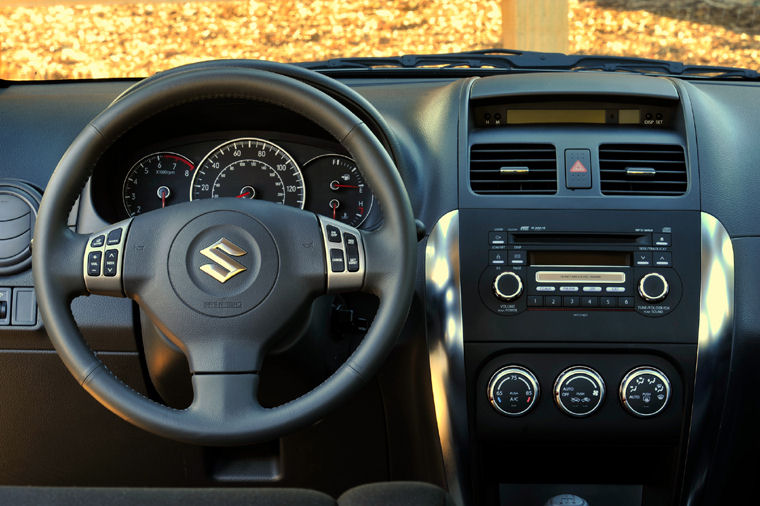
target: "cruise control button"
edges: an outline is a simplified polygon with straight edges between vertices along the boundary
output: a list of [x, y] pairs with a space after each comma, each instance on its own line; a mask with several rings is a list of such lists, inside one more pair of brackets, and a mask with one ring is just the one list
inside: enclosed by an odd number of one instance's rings
[[102, 251], [93, 251], [88, 254], [88, 261], [87, 274], [90, 276], [100, 276], [102, 257]]
[[346, 256], [347, 270], [350, 272], [356, 272], [360, 270], [360, 265], [359, 252], [357, 239], [353, 234], [344, 233], [344, 240], [346, 251]]
[[90, 244], [90, 246], [94, 248], [98, 248], [102, 247], [105, 243], [105, 235], [100, 235], [94, 238], [93, 238]]
[[118, 250], [114, 249], [106, 250], [103, 265], [103, 273], [105, 276], [112, 277], [116, 276], [117, 271], [118, 259]]
[[330, 258], [331, 268], [332, 272], [345, 272], [345, 265], [344, 258], [342, 250], [334, 248], [330, 250]]
[[328, 225], [326, 227], [327, 238], [329, 242], [340, 243], [341, 241], [341, 235], [339, 230], [336, 226]]
[[122, 235], [122, 230], [120, 227], [109, 232], [107, 237], [106, 244], [109, 245], [116, 245], [120, 243]]

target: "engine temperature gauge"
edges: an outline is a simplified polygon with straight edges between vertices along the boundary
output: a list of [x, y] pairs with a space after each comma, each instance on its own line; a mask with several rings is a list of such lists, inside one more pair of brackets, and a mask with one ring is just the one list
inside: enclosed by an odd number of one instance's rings
[[351, 158], [342, 155], [330, 154], [316, 157], [308, 162], [303, 166], [303, 174], [306, 185], [309, 190], [306, 207], [312, 211], [337, 220], [352, 226], [357, 227], [363, 223], [371, 210], [374, 198], [355, 163]]

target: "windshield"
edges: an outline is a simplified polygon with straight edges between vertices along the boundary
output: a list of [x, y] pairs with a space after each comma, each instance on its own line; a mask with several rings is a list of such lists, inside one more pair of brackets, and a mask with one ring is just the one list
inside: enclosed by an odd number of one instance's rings
[[443, 53], [502, 47], [513, 49], [668, 59], [685, 63], [757, 68], [760, 55], [760, 0], [498, 0], [484, 1], [462, 0], [321, 0], [288, 2], [228, 1], [179, 2], [112, 0], [0, 0], [0, 78], [15, 80], [142, 77], [186, 63], [223, 58], [246, 58], [290, 62], [301, 62], [343, 57]]

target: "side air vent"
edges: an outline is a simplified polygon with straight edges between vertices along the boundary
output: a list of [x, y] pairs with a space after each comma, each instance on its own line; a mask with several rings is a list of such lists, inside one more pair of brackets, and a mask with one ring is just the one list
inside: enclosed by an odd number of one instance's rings
[[655, 145], [610, 144], [600, 146], [599, 151], [602, 193], [608, 195], [634, 195], [675, 196], [685, 194], [687, 187], [687, 173], [683, 147], [676, 145]]
[[42, 196], [32, 187], [18, 180], [0, 179], [0, 276], [14, 273], [28, 268], [31, 262], [31, 241], [38, 207]]
[[472, 146], [470, 156], [470, 184], [474, 193], [488, 195], [523, 194], [554, 194], [557, 190], [557, 173], [556, 152], [553, 145], [543, 144], [481, 144]]

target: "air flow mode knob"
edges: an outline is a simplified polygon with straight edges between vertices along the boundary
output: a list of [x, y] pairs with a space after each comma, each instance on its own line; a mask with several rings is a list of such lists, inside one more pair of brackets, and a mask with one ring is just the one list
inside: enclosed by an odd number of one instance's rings
[[641, 278], [638, 288], [639, 294], [645, 301], [652, 303], [660, 302], [667, 297], [669, 290], [669, 285], [665, 277], [658, 273], [648, 273]]
[[511, 271], [509, 271], [500, 273], [494, 280], [493, 285], [493, 291], [496, 297], [504, 301], [511, 301], [516, 299], [523, 293], [523, 284], [519, 275]]

